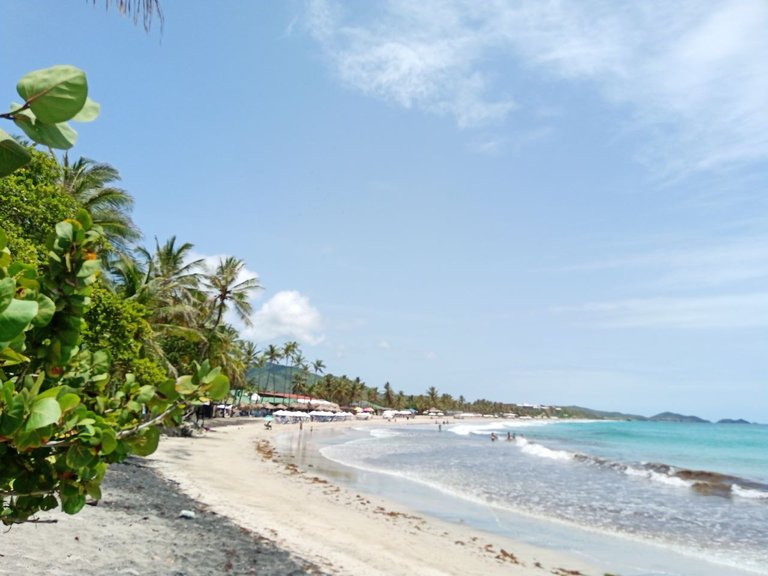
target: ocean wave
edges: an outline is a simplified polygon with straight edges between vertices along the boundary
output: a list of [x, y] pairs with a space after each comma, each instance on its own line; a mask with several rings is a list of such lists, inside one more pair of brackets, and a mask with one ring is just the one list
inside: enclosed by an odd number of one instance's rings
[[371, 428], [369, 430], [370, 436], [377, 438], [389, 438], [399, 436], [402, 434], [396, 431], [384, 428]]
[[743, 498], [763, 500], [768, 500], [768, 490], [762, 490], [751, 488], [745, 488], [735, 483], [731, 485], [731, 490], [734, 495]]
[[495, 431], [499, 433], [502, 427], [495, 423], [491, 423], [487, 424], [464, 424], [454, 425], [447, 429], [452, 433], [461, 436], [468, 436], [474, 434], [489, 434]]
[[706, 496], [734, 497], [768, 501], [768, 485], [735, 476], [709, 471], [680, 468], [662, 463], [641, 463], [629, 464], [586, 454], [553, 449], [518, 436], [515, 442], [522, 452], [532, 456], [563, 461], [571, 460], [616, 471], [631, 476], [674, 487], [689, 489]]
[[492, 432], [500, 434], [519, 429], [552, 425], [561, 421], [553, 420], [493, 420], [489, 422], [477, 423], [472, 423], [452, 424], [447, 430], [453, 433], [461, 436], [478, 435], [486, 435]]
[[556, 460], [572, 460], [576, 455], [570, 452], [559, 450], [553, 450], [541, 444], [531, 442], [524, 438], [517, 438], [515, 441], [516, 445], [520, 446], [522, 452], [531, 455]]

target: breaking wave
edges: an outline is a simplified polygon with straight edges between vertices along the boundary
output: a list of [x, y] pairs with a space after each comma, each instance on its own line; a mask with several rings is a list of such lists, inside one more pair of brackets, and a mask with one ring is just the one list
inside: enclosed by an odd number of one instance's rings
[[662, 463], [637, 463], [629, 464], [595, 456], [550, 448], [518, 436], [515, 442], [522, 452], [532, 456], [564, 461], [570, 460], [594, 466], [604, 467], [633, 477], [642, 478], [665, 485], [690, 489], [705, 496], [736, 497], [768, 501], [768, 485], [735, 476], [709, 471], [680, 468]]

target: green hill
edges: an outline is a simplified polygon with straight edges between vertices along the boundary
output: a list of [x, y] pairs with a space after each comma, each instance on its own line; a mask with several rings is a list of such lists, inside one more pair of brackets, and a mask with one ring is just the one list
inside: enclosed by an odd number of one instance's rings
[[683, 415], [671, 412], [663, 412], [652, 417], [648, 420], [660, 422], [674, 422], [697, 423], [708, 423], [709, 421], [696, 416]]
[[[267, 364], [265, 368], [260, 368], [252, 366], [247, 373], [248, 380], [254, 383], [258, 391], [262, 392], [293, 393], [293, 377], [298, 373], [298, 369], [288, 366], [276, 364]], [[310, 373], [307, 376], [307, 385], [310, 385], [321, 379], [314, 374]]]
[[561, 408], [568, 413], [571, 418], [599, 419], [618, 420], [636, 420], [643, 421], [648, 419], [647, 417], [638, 415], [612, 411], [603, 411], [577, 406], [565, 406]]

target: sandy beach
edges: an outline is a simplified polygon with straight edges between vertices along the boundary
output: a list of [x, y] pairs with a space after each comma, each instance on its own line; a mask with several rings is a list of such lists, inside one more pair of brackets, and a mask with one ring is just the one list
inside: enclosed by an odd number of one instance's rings
[[[276, 435], [293, 435], [279, 444], [297, 450], [313, 449], [303, 438], [312, 433], [295, 425], [276, 426], [270, 432], [255, 420], [228, 419], [227, 426], [216, 426], [202, 436], [191, 438], [164, 438], [158, 451], [148, 459], [134, 459], [111, 469], [104, 483], [104, 500], [73, 517], [57, 513], [41, 515], [41, 520], [58, 520], [54, 523], [26, 524], [4, 531], [0, 541], [0, 574], [50, 574], [64, 576], [79, 574], [121, 574], [189, 576], [222, 574], [447, 575], [540, 575], [545, 574], [601, 576], [606, 572], [569, 556], [420, 515], [388, 501], [345, 488], [298, 467], [292, 450], [275, 451]], [[316, 433], [348, 425], [361, 426], [363, 422], [318, 424]], [[194, 513], [194, 518], [179, 518], [182, 509]]]

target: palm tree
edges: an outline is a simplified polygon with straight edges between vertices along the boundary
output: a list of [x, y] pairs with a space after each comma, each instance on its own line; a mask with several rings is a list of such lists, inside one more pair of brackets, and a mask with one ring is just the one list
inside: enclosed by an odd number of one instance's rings
[[269, 389], [269, 381], [272, 380], [272, 391], [273, 397], [275, 392], [274, 385], [274, 366], [279, 360], [282, 356], [282, 353], [280, 349], [274, 345], [270, 344], [267, 348], [265, 352], [266, 358], [270, 364], [268, 368], [268, 376], [267, 389]]
[[320, 374], [323, 374], [326, 367], [323, 361], [319, 359], [317, 359], [312, 363], [312, 367], [314, 372], [317, 378], [318, 377], [319, 379]]
[[434, 408], [438, 407], [438, 396], [439, 392], [434, 386], [430, 386], [427, 390], [427, 397], [429, 404], [429, 408]]
[[266, 368], [267, 363], [267, 359], [266, 354], [262, 353], [258, 354], [252, 363], [252, 366], [257, 369], [257, 381], [256, 383], [258, 393], [263, 393], [264, 389], [262, 385], [262, 379], [264, 368]]
[[252, 326], [252, 321], [250, 317], [253, 311], [249, 298], [254, 290], [262, 288], [257, 278], [249, 278], [238, 282], [238, 277], [242, 272], [245, 266], [244, 261], [231, 256], [219, 261], [213, 273], [205, 275], [204, 280], [206, 285], [212, 292], [211, 297], [213, 304], [213, 310], [215, 317], [211, 331], [215, 330], [221, 322], [225, 311], [231, 306], [240, 320], [247, 326]]
[[387, 407], [393, 407], [395, 404], [395, 397], [394, 392], [390, 383], [386, 381], [384, 388], [384, 402]]
[[112, 250], [117, 253], [126, 254], [130, 251], [129, 246], [141, 238], [141, 233], [130, 217], [133, 205], [133, 198], [128, 192], [113, 185], [121, 179], [118, 170], [106, 163], [100, 163], [84, 158], [80, 158], [70, 166], [67, 155], [64, 155], [60, 184], [63, 191], [75, 199], [78, 204], [89, 212], [95, 224], [101, 226]]
[[[135, 24], [138, 22], [140, 14], [143, 23], [144, 29], [149, 32], [153, 17], [157, 17], [160, 23], [162, 29], [164, 19], [159, 0], [104, 0], [108, 9], [112, 4], [116, 4], [120, 14], [126, 14], [131, 16]], [[94, 5], [97, 0], [92, 0]]]
[[[299, 351], [299, 346], [297, 342], [293, 341], [290, 341], [285, 343], [282, 349], [282, 357], [285, 361], [286, 373], [291, 375], [292, 371], [288, 369], [289, 364], [293, 365], [294, 360], [296, 355]], [[288, 379], [290, 383], [290, 378], [288, 378]]]
[[203, 260], [189, 261], [193, 245], [189, 243], [177, 245], [173, 236], [161, 246], [156, 238], [154, 254], [142, 247], [136, 250], [138, 261], [121, 254], [114, 267], [114, 275], [118, 285], [118, 290], [124, 298], [136, 301], [145, 306], [149, 312], [148, 320], [152, 326], [157, 337], [149, 346], [157, 360], [164, 364], [169, 374], [176, 376], [178, 371], [175, 365], [193, 356], [199, 357], [199, 343], [205, 340], [203, 327], [206, 316], [203, 294], [200, 288], [200, 276], [198, 272]]

